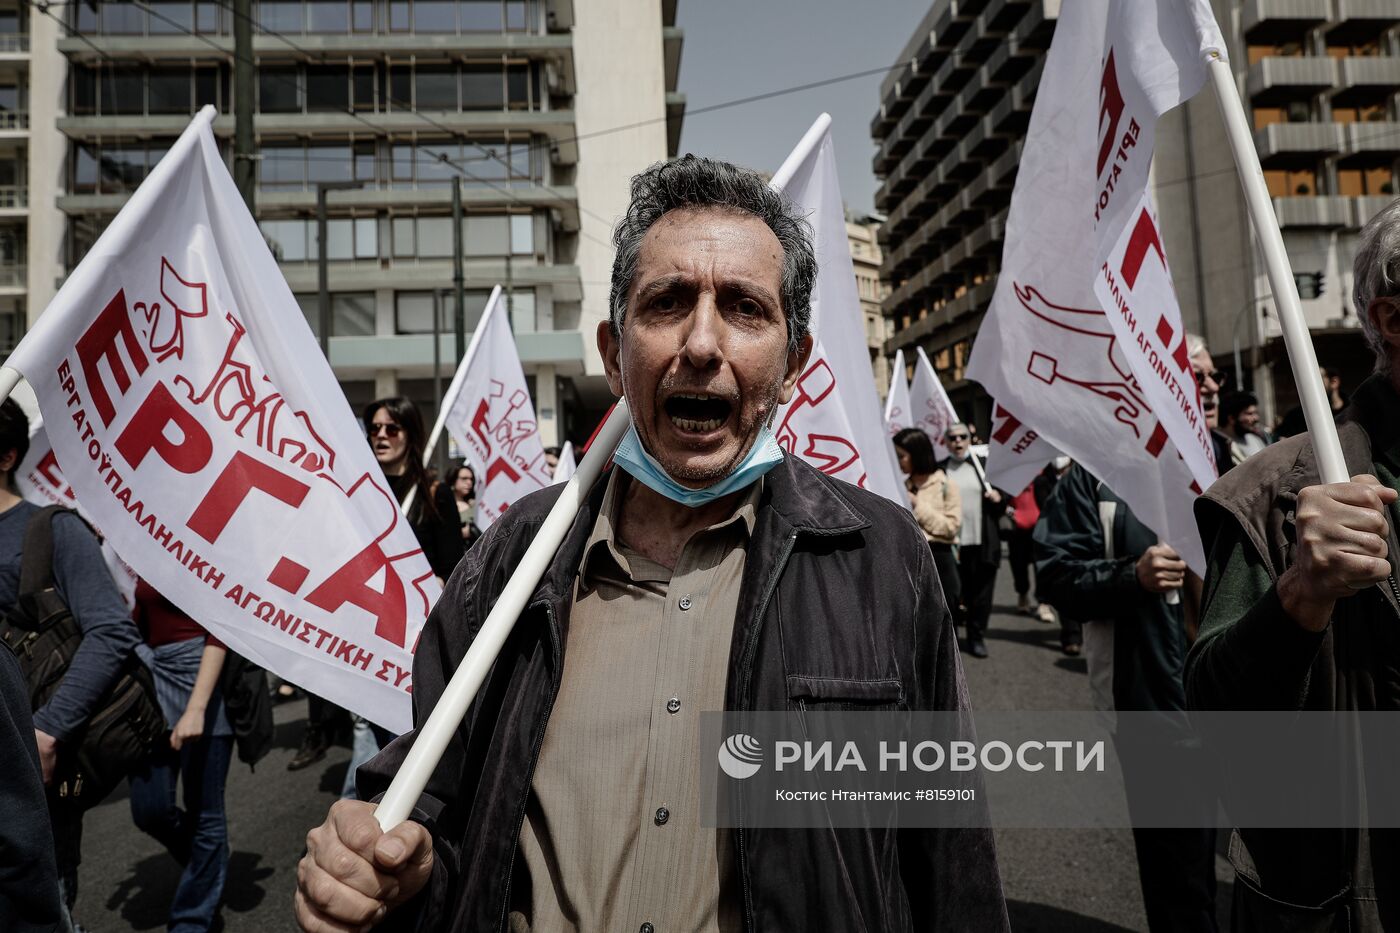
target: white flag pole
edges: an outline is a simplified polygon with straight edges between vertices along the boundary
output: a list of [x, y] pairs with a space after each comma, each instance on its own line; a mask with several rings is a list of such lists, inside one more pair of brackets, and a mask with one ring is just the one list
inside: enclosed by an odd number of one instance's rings
[[797, 170], [808, 157], [831, 125], [832, 119], [828, 113], [823, 112], [817, 118], [771, 179], [770, 187], [776, 191], [783, 192]]
[[518, 618], [555, 555], [590, 490], [630, 424], [629, 412], [625, 400], [619, 400], [537, 533], [425, 723], [420, 726], [411, 749], [375, 811], [376, 820], [386, 832], [408, 818]]
[[[472, 339], [443, 397], [439, 401], [437, 417], [428, 438], [423, 458], [424, 466], [429, 464], [437, 444], [445, 427], [446, 421], [455, 402], [485, 330], [485, 324], [489, 315], [494, 311], [501, 293], [501, 285], [496, 285], [491, 292], [484, 312], [473, 334]], [[401, 512], [406, 517], [414, 501], [417, 486], [410, 488], [401, 505]]]
[[1332, 414], [1321, 380], [1315, 352], [1301, 309], [1297, 289], [1246, 117], [1229, 63], [1213, 52], [1208, 68], [1224, 120], [1226, 135], [1236, 162], [1250, 216], [1265, 259], [1267, 272], [1285, 343], [1323, 483], [1347, 482], [1349, 477]]

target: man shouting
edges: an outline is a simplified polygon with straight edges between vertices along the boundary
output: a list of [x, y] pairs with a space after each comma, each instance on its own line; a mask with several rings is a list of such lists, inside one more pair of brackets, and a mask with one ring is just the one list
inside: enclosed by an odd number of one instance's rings
[[[923, 535], [906, 510], [783, 454], [769, 426], [790, 395], [812, 348], [810, 295], [817, 271], [808, 228], [758, 174], [690, 156], [636, 176], [628, 213], [616, 229], [610, 312], [596, 335], [611, 389], [628, 400], [634, 424], [566, 536], [427, 788], [412, 821], [381, 835], [369, 804], [341, 801], [309, 836], [295, 901], [304, 931], [362, 929], [380, 922], [397, 929], [472, 931], [565, 931], [1002, 930], [1007, 922], [991, 830], [701, 828], [701, 771], [716, 759], [699, 745], [700, 711], [820, 708], [963, 710], [968, 702], [951, 621]], [[415, 722], [423, 723], [561, 489], [553, 487], [518, 501], [460, 563], [422, 634], [414, 669]], [[367, 797], [383, 791], [415, 739], [410, 732], [358, 773]]]

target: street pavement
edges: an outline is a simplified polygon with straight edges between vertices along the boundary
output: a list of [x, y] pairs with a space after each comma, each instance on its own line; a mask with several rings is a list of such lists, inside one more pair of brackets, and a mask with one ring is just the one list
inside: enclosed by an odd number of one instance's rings
[[[275, 748], [253, 771], [235, 761], [226, 793], [232, 854], [222, 919], [227, 933], [259, 933], [292, 930], [291, 896], [307, 829], [320, 822], [339, 791], [350, 753], [346, 747], [335, 747], [322, 762], [296, 773], [285, 770], [300, 741], [306, 705], [300, 701], [277, 706]], [[1014, 930], [1018, 933], [1101, 933], [1146, 930], [1130, 831], [1124, 830], [998, 830], [997, 835], [1002, 874]], [[162, 930], [179, 868], [160, 846], [132, 826], [125, 787], [87, 815], [76, 917], [91, 932]], [[1004, 564], [988, 641], [991, 657], [985, 660], [962, 656], [975, 709], [1090, 709], [1085, 662], [1059, 653], [1058, 627], [1015, 612], [1009, 573]], [[1221, 927], [1228, 930], [1229, 872], [1223, 857], [1217, 857]]]

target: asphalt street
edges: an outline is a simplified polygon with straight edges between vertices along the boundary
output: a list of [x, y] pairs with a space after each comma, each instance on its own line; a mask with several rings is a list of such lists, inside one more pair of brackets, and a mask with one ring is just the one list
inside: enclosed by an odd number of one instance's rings
[[[290, 907], [296, 867], [308, 828], [320, 822], [339, 790], [349, 756], [348, 747], [335, 747], [323, 762], [295, 774], [285, 769], [300, 740], [305, 712], [304, 701], [278, 706], [275, 748], [254, 772], [236, 761], [230, 775], [227, 798], [232, 853], [222, 918], [227, 933], [295, 930]], [[1014, 929], [1020, 933], [1100, 933], [1145, 930], [1131, 833], [1123, 830], [998, 830], [999, 857]], [[87, 815], [76, 918], [92, 932], [162, 930], [179, 869], [158, 844], [133, 828], [125, 788]], [[974, 708], [1068, 710], [1090, 708], [1085, 662], [1059, 653], [1058, 627], [1015, 613], [1008, 569], [1004, 565], [988, 640], [991, 658], [979, 660], [963, 655]], [[1221, 927], [1228, 930], [1229, 872], [1223, 857], [1217, 857]]]

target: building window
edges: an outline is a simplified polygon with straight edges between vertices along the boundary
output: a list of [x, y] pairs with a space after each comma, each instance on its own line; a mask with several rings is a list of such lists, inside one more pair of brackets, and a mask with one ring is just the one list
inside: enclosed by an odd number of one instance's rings
[[[443, 333], [452, 333], [454, 329], [455, 298], [451, 289], [431, 291], [410, 291], [398, 292], [395, 297], [396, 313], [395, 329], [397, 334], [430, 334], [434, 331], [433, 321], [436, 313]], [[468, 334], [477, 327], [490, 294], [488, 290], [467, 289], [464, 293], [464, 325]], [[529, 291], [531, 303], [533, 309], [533, 292]], [[521, 294], [524, 290], [517, 290], [516, 295]]]
[[302, 111], [300, 88], [298, 82], [298, 68], [291, 66], [263, 66], [258, 69], [259, 111], [266, 113], [293, 113]]
[[307, 66], [305, 79], [307, 112], [344, 112], [350, 109], [351, 93], [349, 66]]

